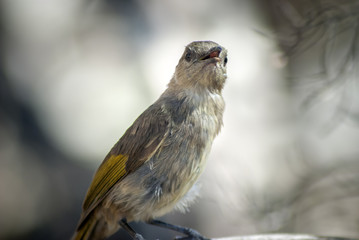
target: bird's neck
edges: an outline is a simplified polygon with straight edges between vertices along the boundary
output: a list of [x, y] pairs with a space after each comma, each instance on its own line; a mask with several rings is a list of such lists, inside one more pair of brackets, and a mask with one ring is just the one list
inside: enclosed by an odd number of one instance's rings
[[222, 89], [223, 89], [224, 81], [215, 78], [211, 79], [208, 78], [206, 81], [202, 81], [198, 79], [189, 79], [174, 75], [170, 82], [169, 81], [168, 88], [171, 90], [175, 92], [186, 92], [191, 94], [202, 95], [204, 96], [208, 94], [217, 94], [221, 95]]
[[221, 90], [212, 90], [201, 87], [203, 86], [185, 87], [181, 86], [169, 85], [167, 89], [164, 93], [163, 95], [166, 96], [171, 96], [175, 97], [179, 100], [184, 99], [186, 99], [186, 102], [189, 102], [195, 106], [206, 104], [206, 105], [219, 104], [223, 104], [223, 99], [221, 94]]

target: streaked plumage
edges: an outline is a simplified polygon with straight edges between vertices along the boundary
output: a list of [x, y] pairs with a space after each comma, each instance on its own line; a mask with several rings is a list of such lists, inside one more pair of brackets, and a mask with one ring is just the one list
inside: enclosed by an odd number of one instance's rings
[[219, 132], [221, 127], [224, 108], [224, 103], [221, 93], [226, 77], [227, 50], [215, 43], [210, 41], [194, 42], [188, 45], [176, 68], [175, 73], [166, 90], [159, 99], [140, 115], [109, 152], [97, 171], [90, 186], [84, 201], [82, 215], [76, 232], [73, 239], [103, 239], [111, 235], [119, 229], [119, 221], [125, 217], [128, 221], [148, 221], [166, 214], [174, 208], [184, 210], [194, 198], [196, 191], [190, 190], [203, 170], [213, 140]]

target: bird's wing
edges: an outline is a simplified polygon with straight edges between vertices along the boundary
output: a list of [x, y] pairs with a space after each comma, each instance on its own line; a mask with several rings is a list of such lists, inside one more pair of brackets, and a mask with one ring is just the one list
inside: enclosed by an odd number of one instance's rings
[[88, 191], [83, 204], [83, 212], [78, 229], [83, 224], [88, 216], [94, 209], [104, 198], [114, 185], [129, 174], [137, 169], [153, 156], [160, 147], [169, 130], [169, 123], [167, 115], [162, 111], [160, 106], [156, 105], [151, 105], [146, 111], [141, 114], [133, 124], [113, 147], [97, 170]]

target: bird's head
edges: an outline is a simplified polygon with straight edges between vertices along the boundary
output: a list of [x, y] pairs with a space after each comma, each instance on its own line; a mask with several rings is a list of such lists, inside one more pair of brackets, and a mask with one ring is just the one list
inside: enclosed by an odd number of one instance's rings
[[221, 91], [227, 77], [226, 70], [227, 60], [228, 62], [227, 54], [227, 50], [223, 47], [216, 43], [211, 41], [195, 41], [186, 46], [185, 50], [177, 66], [172, 83], [180, 87], [191, 87], [204, 88], [210, 91]]

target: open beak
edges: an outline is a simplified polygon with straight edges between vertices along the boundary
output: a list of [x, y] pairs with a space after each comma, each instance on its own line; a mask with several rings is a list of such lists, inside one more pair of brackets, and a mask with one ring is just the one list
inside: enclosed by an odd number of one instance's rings
[[222, 52], [222, 48], [220, 47], [217, 47], [213, 48], [208, 52], [209, 53], [200, 58], [200, 60], [204, 60], [213, 58], [217, 60], [219, 60], [219, 57], [221, 50]]

